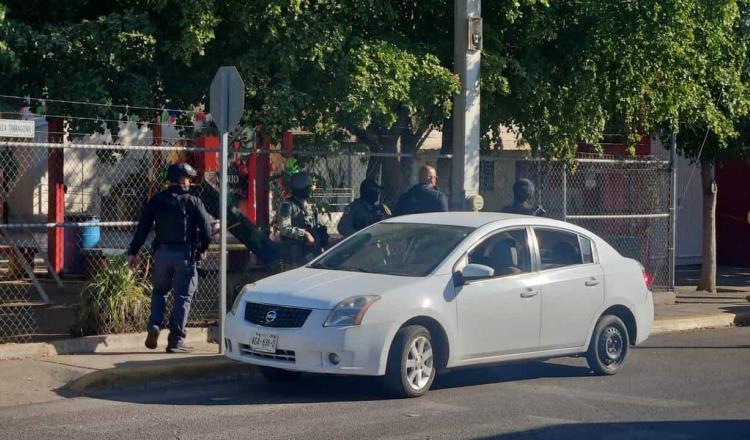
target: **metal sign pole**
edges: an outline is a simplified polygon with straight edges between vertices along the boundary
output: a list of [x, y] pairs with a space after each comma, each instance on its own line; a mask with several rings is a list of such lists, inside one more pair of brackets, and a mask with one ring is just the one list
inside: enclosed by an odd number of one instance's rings
[[224, 355], [225, 322], [227, 307], [226, 301], [227, 289], [227, 201], [228, 181], [227, 177], [228, 163], [228, 132], [223, 132], [221, 136], [220, 159], [220, 263], [220, 296], [219, 329], [219, 353]]
[[244, 84], [236, 68], [231, 66], [224, 66], [219, 69], [212, 82], [210, 90], [210, 97], [211, 113], [214, 121], [221, 134], [219, 195], [220, 199], [220, 260], [219, 323], [219, 353], [224, 355], [225, 324], [227, 309], [226, 301], [227, 289], [227, 229], [228, 189], [229, 132], [239, 123], [244, 110]]

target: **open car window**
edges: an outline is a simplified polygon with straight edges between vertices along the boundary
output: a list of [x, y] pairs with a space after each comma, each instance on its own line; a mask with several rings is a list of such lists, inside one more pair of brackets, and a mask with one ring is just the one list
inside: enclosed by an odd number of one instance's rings
[[517, 229], [506, 230], [493, 235], [486, 239], [469, 253], [468, 257], [471, 264], [481, 264], [490, 267], [494, 270], [494, 276], [499, 277], [531, 272], [531, 261], [526, 228], [519, 228]]
[[309, 266], [313, 268], [374, 273], [407, 276], [425, 276], [432, 272], [474, 229], [469, 227], [408, 223], [389, 223], [377, 224], [356, 234]]

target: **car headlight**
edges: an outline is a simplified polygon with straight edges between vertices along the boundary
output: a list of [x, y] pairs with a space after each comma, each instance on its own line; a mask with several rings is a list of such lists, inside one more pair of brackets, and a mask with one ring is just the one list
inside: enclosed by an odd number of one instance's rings
[[253, 286], [254, 286], [254, 284], [250, 284], [246, 286], [245, 286], [242, 290], [235, 298], [232, 306], [230, 310], [231, 315], [236, 315], [236, 313], [242, 301], [243, 297], [246, 292], [247, 289]]
[[367, 295], [365, 296], [356, 296], [348, 298], [342, 301], [333, 308], [329, 314], [324, 324], [324, 327], [339, 327], [360, 325], [365, 314], [371, 305], [381, 298], [377, 295]]

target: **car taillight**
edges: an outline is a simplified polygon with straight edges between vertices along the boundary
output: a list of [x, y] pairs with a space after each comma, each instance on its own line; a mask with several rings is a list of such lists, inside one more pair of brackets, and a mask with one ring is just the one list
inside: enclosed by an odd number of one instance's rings
[[645, 270], [645, 268], [641, 271], [643, 272], [643, 276], [646, 286], [650, 291], [652, 288], [653, 278], [651, 274]]

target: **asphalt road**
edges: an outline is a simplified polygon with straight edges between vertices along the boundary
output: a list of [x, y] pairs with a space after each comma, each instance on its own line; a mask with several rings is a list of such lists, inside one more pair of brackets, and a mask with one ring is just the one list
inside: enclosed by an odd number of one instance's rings
[[616, 377], [592, 377], [581, 358], [457, 371], [439, 377], [433, 390], [421, 399], [390, 400], [377, 396], [377, 380], [315, 376], [304, 377], [294, 385], [273, 386], [258, 378], [242, 382], [206, 382], [189, 386], [163, 386], [150, 391], [131, 391], [91, 398], [80, 397], [39, 404], [0, 409], [0, 439], [60, 439], [107, 438], [132, 440], [144, 438], [177, 439], [241, 438], [278, 439], [298, 438], [313, 439], [396, 438], [400, 439], [509, 438], [541, 438], [676, 439], [707, 438], [716, 439], [739, 438], [750, 439], [750, 327], [660, 335], [649, 339], [643, 347], [633, 350], [623, 370]]

